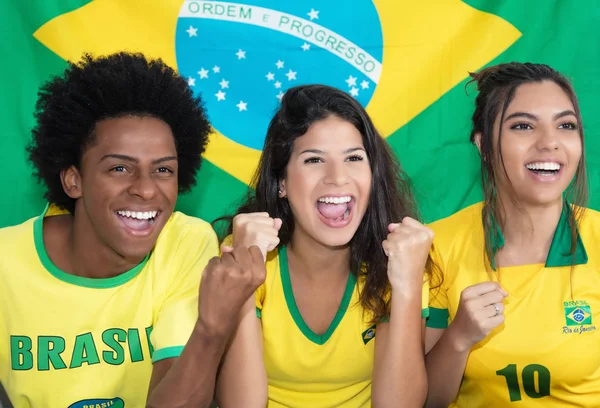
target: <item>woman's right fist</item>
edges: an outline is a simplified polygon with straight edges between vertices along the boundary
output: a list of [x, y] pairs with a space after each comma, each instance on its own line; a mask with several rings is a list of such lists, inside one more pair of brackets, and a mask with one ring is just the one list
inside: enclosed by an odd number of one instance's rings
[[273, 250], [278, 246], [280, 241], [278, 236], [279, 230], [282, 224], [282, 220], [278, 218], [271, 218], [267, 212], [261, 212], [259, 213], [245, 213], [236, 215], [233, 220], [233, 247], [242, 246], [248, 248], [252, 246], [258, 246], [265, 260], [268, 252]]

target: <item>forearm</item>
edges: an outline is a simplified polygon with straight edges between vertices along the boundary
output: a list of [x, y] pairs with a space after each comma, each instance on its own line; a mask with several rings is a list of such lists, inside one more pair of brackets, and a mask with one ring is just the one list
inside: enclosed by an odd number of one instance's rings
[[217, 369], [226, 346], [227, 339], [220, 336], [212, 336], [205, 332], [197, 323], [181, 355], [160, 382], [150, 393], [147, 404], [147, 408], [209, 407], [213, 399]]
[[426, 397], [427, 387], [427, 379], [424, 362], [422, 335], [421, 302], [420, 293], [409, 296], [396, 294], [392, 291], [392, 304], [389, 323], [385, 341], [374, 369], [372, 399], [375, 408], [390, 407], [397, 407], [401, 402], [403, 407], [422, 407]]
[[216, 398], [220, 408], [238, 407], [253, 408], [264, 408], [267, 403], [267, 379], [263, 359], [262, 334], [260, 319], [256, 315], [254, 295], [244, 306], [239, 324], [229, 348], [224, 355], [222, 365], [218, 376], [216, 388]]
[[456, 398], [463, 376], [470, 349], [458, 346], [455, 337], [455, 329], [451, 324], [444, 332], [436, 344], [425, 358], [428, 378], [429, 388], [426, 405], [427, 408], [438, 407], [447, 407]]

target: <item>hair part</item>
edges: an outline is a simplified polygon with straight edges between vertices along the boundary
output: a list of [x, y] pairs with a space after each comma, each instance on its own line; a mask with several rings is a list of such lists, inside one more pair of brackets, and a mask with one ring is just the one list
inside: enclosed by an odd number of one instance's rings
[[205, 151], [211, 129], [200, 98], [195, 96], [185, 80], [161, 60], [148, 60], [142, 54], [122, 52], [103, 57], [95, 58], [86, 53], [79, 63], [70, 63], [62, 75], [53, 78], [40, 88], [34, 116], [36, 123], [32, 131], [33, 138], [28, 147], [29, 159], [33, 165], [35, 175], [46, 187], [45, 197], [49, 202], [69, 211], [74, 212], [75, 201], [66, 194], [61, 183], [60, 172], [73, 166], [80, 169], [81, 159], [87, 148], [94, 143], [96, 124], [103, 120], [128, 116], [151, 117], [164, 121], [172, 130], [178, 157], [178, 182], [180, 194], [188, 191], [196, 184], [196, 176], [201, 164], [201, 154]]

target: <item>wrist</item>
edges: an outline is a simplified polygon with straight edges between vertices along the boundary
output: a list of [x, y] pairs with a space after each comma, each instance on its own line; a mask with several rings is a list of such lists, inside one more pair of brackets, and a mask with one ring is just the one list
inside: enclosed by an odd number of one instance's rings
[[393, 296], [403, 298], [407, 300], [417, 299], [415, 298], [421, 299], [422, 295], [423, 283], [422, 281], [412, 282], [408, 281], [390, 280], [391, 291]]
[[446, 330], [446, 334], [447, 340], [454, 351], [460, 353], [468, 353], [473, 345], [464, 336], [460, 330], [456, 326], [451, 323]]
[[220, 325], [210, 324], [200, 318], [198, 318], [194, 327], [192, 334], [206, 344], [211, 343], [222, 343], [226, 341], [229, 337], [231, 331], [226, 326], [222, 324]]

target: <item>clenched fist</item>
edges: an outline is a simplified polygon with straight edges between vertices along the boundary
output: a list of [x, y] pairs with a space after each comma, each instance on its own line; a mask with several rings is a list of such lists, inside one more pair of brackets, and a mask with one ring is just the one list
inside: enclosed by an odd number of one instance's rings
[[405, 293], [421, 293], [423, 282], [423, 274], [429, 252], [433, 238], [433, 231], [417, 221], [409, 217], [405, 217], [400, 224], [391, 224], [387, 227], [390, 232], [382, 244], [384, 250], [388, 258], [388, 277], [393, 291], [401, 291]]
[[239, 312], [244, 304], [255, 292], [258, 287], [264, 282], [266, 275], [265, 264], [262, 252], [257, 246], [248, 247], [237, 247], [229, 252], [223, 253], [221, 257], [215, 257], [211, 259], [203, 272], [200, 288], [199, 299], [199, 323], [204, 331], [211, 336], [222, 337], [228, 337], [237, 324]]
[[268, 252], [276, 248], [280, 241], [278, 237], [278, 233], [283, 221], [278, 218], [272, 218], [265, 212], [260, 213], [248, 213], [236, 215], [233, 220], [233, 247], [243, 246], [244, 247], [249, 247], [253, 245], [258, 246], [263, 255], [264, 260]]
[[508, 294], [497, 282], [482, 282], [466, 288], [462, 291], [456, 316], [451, 324], [453, 330], [456, 347], [461, 351], [466, 351], [482, 340], [495, 328], [504, 322], [504, 306], [503, 301]]

